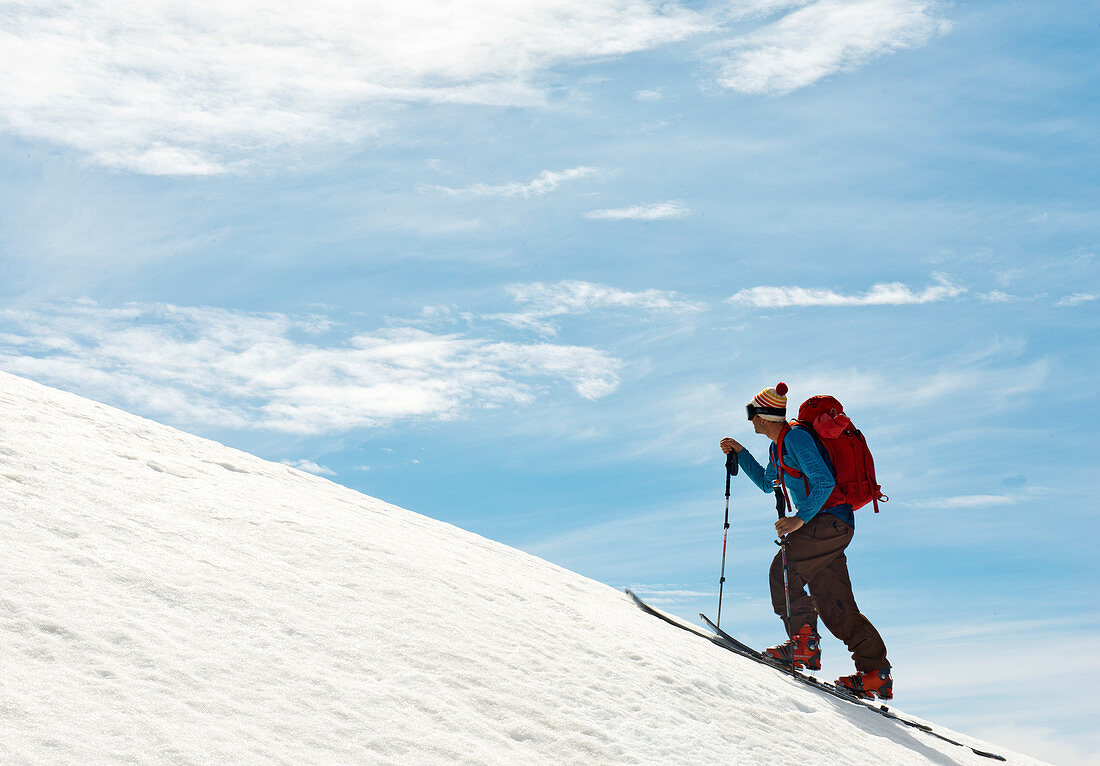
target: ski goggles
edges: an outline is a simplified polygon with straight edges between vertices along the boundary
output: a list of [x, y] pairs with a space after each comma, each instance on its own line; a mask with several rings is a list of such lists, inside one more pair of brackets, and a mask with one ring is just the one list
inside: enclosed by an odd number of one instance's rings
[[747, 418], [750, 422], [756, 415], [768, 415], [786, 417], [786, 412], [785, 408], [764, 407], [751, 403], [746, 405]]

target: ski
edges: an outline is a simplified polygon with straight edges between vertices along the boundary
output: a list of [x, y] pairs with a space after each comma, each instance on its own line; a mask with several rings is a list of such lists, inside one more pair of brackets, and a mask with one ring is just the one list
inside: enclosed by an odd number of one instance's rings
[[716, 645], [741, 656], [772, 668], [810, 688], [871, 711], [909, 727], [914, 728], [948, 743], [969, 749], [977, 755], [1000, 761], [1006, 760], [1003, 756], [979, 750], [944, 736], [925, 724], [903, 718], [894, 713], [885, 705], [877, 705], [843, 691], [832, 684], [819, 681], [815, 678], [796, 671], [739, 641], [716, 625], [703, 614], [699, 615], [710, 630], [705, 630], [648, 604], [628, 588], [624, 590], [642, 610], [676, 627], [708, 640]]

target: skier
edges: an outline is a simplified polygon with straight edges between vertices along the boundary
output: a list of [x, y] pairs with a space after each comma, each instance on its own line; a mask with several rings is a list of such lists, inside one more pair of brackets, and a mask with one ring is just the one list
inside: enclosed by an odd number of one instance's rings
[[[780, 518], [774, 525], [786, 548], [790, 602], [789, 624], [785, 625], [789, 640], [766, 650], [767, 654], [794, 668], [821, 669], [820, 637], [816, 628], [819, 614], [826, 627], [850, 649], [858, 673], [840, 678], [835, 683], [860, 697], [892, 699], [892, 676], [883, 639], [869, 620], [861, 614], [854, 599], [845, 552], [854, 535], [854, 511], [848, 503], [822, 508], [835, 486], [834, 477], [813, 436], [803, 428], [786, 428], [786, 384], [780, 383], [774, 388], [764, 388], [746, 407], [755, 432], [771, 439], [767, 469], [763, 468], [741, 444], [729, 437], [720, 440], [723, 453], [737, 452], [737, 463], [762, 491], [771, 494], [779, 482], [776, 449], [783, 433], [783, 463], [800, 471], [806, 479], [789, 483], [789, 493], [797, 514]], [[773, 609], [783, 620], [787, 619], [782, 550], [771, 563], [770, 586]]]

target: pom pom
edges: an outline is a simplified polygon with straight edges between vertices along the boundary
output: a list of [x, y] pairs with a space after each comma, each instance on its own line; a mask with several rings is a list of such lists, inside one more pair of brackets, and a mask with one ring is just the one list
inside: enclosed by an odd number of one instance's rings
[[776, 393], [780, 396], [785, 396], [788, 391], [787, 385], [783, 382], [779, 382], [775, 389]]

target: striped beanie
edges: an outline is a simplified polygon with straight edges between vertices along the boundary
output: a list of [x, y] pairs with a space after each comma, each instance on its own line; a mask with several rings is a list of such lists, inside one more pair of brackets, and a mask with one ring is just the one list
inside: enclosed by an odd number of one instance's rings
[[759, 392], [752, 400], [752, 404], [759, 408], [765, 408], [770, 411], [766, 414], [762, 412], [756, 413], [763, 419], [775, 422], [786, 422], [786, 405], [788, 388], [785, 383], [780, 382], [773, 388], [766, 388]]

